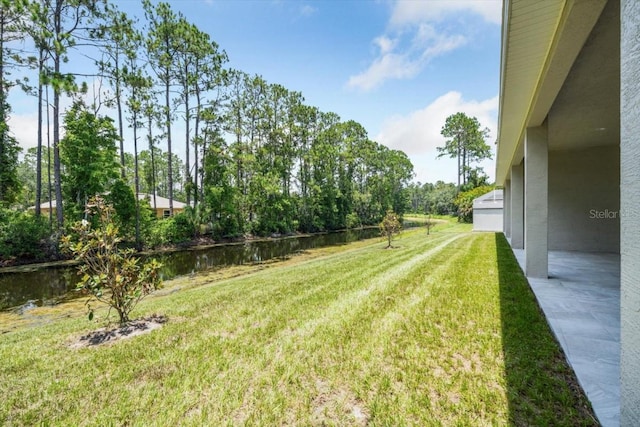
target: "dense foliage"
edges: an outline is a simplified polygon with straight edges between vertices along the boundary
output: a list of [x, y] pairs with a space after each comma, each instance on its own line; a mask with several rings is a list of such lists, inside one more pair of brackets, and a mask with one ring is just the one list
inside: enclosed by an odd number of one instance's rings
[[106, 192], [113, 184], [119, 175], [119, 166], [116, 162], [116, 143], [118, 136], [112, 120], [107, 117], [100, 117], [88, 111], [81, 104], [77, 104], [65, 115], [65, 136], [61, 141], [59, 147], [61, 161], [64, 168], [62, 174], [62, 193], [66, 202], [66, 217], [72, 222], [82, 219], [89, 198]]
[[13, 210], [0, 207], [0, 266], [5, 259], [5, 261], [19, 258], [38, 259], [51, 250], [50, 246], [48, 242], [50, 231], [48, 223], [44, 218], [40, 218], [26, 212], [20, 212]]
[[[143, 1], [144, 16], [139, 21], [120, 12], [111, 2], [82, 0], [1, 0], [4, 26], [0, 27], [0, 49], [7, 60], [0, 69], [0, 101], [4, 100], [18, 79], [29, 94], [37, 95], [39, 125], [33, 129], [39, 145], [27, 152], [18, 164], [15, 150], [10, 153], [9, 167], [2, 167], [2, 189], [13, 188], [0, 194], [18, 210], [35, 205], [34, 215], [39, 218], [50, 200], [56, 201], [49, 225], [58, 235], [69, 231], [70, 225], [83, 217], [87, 200], [94, 195], [110, 195], [123, 235], [140, 247], [176, 243], [204, 233], [216, 238], [253, 234], [263, 235], [330, 230], [379, 223], [389, 209], [401, 215], [409, 208], [405, 189], [413, 175], [413, 166], [405, 154], [372, 141], [359, 123], [342, 119], [337, 115], [306, 104], [302, 94], [264, 80], [261, 76], [227, 68], [226, 52], [168, 3]], [[185, 216], [159, 222], [145, 214], [147, 203], [136, 204], [140, 193], [152, 194], [148, 203], [155, 208], [155, 195], [169, 198], [171, 216], [174, 201], [186, 202], [193, 210]], [[81, 101], [88, 86], [80, 79], [91, 79], [105, 86], [91, 103]], [[92, 59], [94, 65], [77, 74], [73, 59], [80, 56]], [[0, 158], [16, 146], [8, 136], [0, 144]], [[68, 96], [73, 107], [65, 111], [59, 103]], [[9, 115], [9, 106], [4, 104], [1, 119]], [[122, 181], [132, 190], [133, 196], [123, 189]], [[18, 39], [26, 40], [23, 44], [6, 43]], [[185, 151], [176, 153], [176, 141]], [[132, 138], [123, 132], [130, 127]], [[176, 136], [177, 127], [186, 131]], [[133, 154], [124, 150], [133, 146]]]
[[429, 183], [421, 184], [420, 182], [407, 185], [406, 192], [409, 202], [409, 210], [413, 213], [444, 215], [453, 215], [458, 211], [455, 202], [457, 192], [456, 185], [452, 183], [446, 183], [439, 181], [434, 184]]
[[13, 203], [18, 197], [21, 185], [18, 179], [17, 169], [18, 161], [18, 156], [20, 149], [17, 141], [10, 133], [8, 126], [3, 119], [0, 123], [0, 205]]

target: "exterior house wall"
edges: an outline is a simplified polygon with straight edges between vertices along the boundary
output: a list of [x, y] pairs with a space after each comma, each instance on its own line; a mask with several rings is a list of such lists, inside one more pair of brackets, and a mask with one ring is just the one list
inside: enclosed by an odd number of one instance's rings
[[549, 250], [560, 250], [620, 253], [620, 181], [619, 148], [616, 144], [579, 150], [563, 151], [550, 151], [549, 156], [549, 224]]
[[[169, 216], [169, 199], [160, 196], [156, 196], [156, 209], [153, 208], [153, 200], [151, 195], [143, 193], [140, 193], [138, 197], [142, 203], [148, 203], [149, 208], [155, 212], [156, 217], [161, 218], [165, 218]], [[174, 215], [183, 212], [186, 206], [184, 203], [174, 200], [173, 203], [173, 211]], [[49, 215], [50, 207], [49, 202], [45, 202], [40, 205], [41, 213], [44, 217]], [[54, 199], [52, 202], [53, 209], [52, 210], [55, 215], [56, 208], [56, 202]], [[35, 210], [35, 207], [30, 208]]]
[[506, 237], [510, 239], [511, 233], [511, 214], [510, 210], [511, 206], [511, 189], [510, 180], [506, 180], [504, 186], [504, 201], [503, 224], [503, 230]]
[[640, 39], [640, 2], [633, 0], [623, 0], [620, 17], [621, 21], [621, 108], [621, 137], [620, 141], [621, 165], [621, 208], [623, 214], [621, 218], [621, 381], [621, 426], [640, 426], [640, 258], [640, 166], [638, 162], [640, 155], [640, 47], [638, 43]]
[[503, 209], [499, 208], [492, 208], [488, 209], [474, 209], [473, 218], [473, 231], [489, 231], [498, 232], [503, 231]]
[[[168, 214], [169, 210], [168, 208], [162, 208], [160, 207], [156, 209], [156, 214], [157, 218], [165, 218], [169, 216]], [[178, 208], [174, 207], [173, 211], [174, 215], [178, 214], [184, 211], [184, 209], [182, 208]]]
[[511, 244], [514, 249], [524, 249], [524, 164], [519, 164], [517, 165], [512, 165], [510, 179], [510, 214], [511, 224], [510, 228], [511, 238]]
[[[167, 208], [158, 208], [155, 210], [157, 218], [164, 218], [168, 216], [165, 211], [166, 211], [170, 210]], [[49, 214], [49, 208], [48, 206], [46, 207], [41, 207], [41, 215], [46, 216], [50, 215]], [[174, 207], [174, 215], [175, 215], [184, 211], [184, 208], [178, 208]], [[56, 211], [56, 210], [55, 206], [52, 211], [54, 215]]]
[[486, 231], [499, 232], [503, 231], [504, 189], [495, 189], [474, 199], [473, 204], [473, 231]]

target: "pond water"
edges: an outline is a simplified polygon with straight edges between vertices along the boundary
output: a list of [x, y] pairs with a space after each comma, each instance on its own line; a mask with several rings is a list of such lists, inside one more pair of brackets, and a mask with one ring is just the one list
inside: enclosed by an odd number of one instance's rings
[[[254, 264], [279, 258], [285, 259], [293, 254], [310, 249], [342, 244], [380, 236], [378, 228], [361, 229], [311, 235], [290, 237], [263, 241], [256, 241], [169, 252], [152, 255], [163, 264], [162, 273], [163, 278], [167, 279], [200, 271], [211, 270], [233, 265]], [[74, 290], [79, 278], [76, 272], [76, 267], [40, 267], [36, 265], [32, 270], [18, 273], [0, 273], [0, 311], [12, 310], [21, 312], [37, 306], [54, 305], [64, 301], [80, 297]]]

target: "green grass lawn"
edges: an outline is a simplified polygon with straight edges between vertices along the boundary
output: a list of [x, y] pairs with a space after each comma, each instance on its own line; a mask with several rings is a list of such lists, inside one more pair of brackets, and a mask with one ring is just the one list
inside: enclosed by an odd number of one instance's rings
[[162, 328], [138, 337], [96, 347], [73, 349], [68, 346], [98, 324], [88, 322], [77, 306], [69, 305], [70, 318], [61, 318], [64, 307], [56, 309], [57, 318], [37, 327], [18, 326], [0, 336], [0, 425], [51, 425], [432, 425], [596, 425], [586, 401], [562, 355], [504, 239], [492, 233], [469, 233], [468, 227], [450, 224], [436, 227], [428, 237], [425, 230], [405, 231], [388, 251], [379, 239], [319, 251], [281, 263], [250, 269], [235, 277], [198, 276], [167, 284], [167, 289], [141, 303], [133, 317], [159, 313], [170, 319]]

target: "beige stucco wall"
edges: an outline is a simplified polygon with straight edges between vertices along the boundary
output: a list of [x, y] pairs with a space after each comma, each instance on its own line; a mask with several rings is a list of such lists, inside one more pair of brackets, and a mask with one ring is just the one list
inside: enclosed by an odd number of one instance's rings
[[494, 209], [474, 209], [473, 218], [473, 231], [488, 231], [499, 232], [503, 231], [503, 208], [496, 208]]
[[620, 243], [620, 202], [619, 198], [620, 168], [619, 164], [620, 160], [619, 147], [614, 145], [568, 151], [549, 151], [549, 231], [549, 250], [569, 250], [593, 252], [608, 252], [619, 253]]
[[633, 0], [623, 0], [621, 14], [621, 142], [621, 200], [623, 213], [621, 231], [621, 426], [640, 426], [640, 196], [640, 109], [640, 24], [640, 2]]
[[[157, 208], [156, 211], [156, 216], [159, 218], [164, 218], [164, 211], [167, 210], [167, 211], [170, 209], [166, 208]], [[185, 210], [182, 208], [176, 208], [174, 207], [173, 211], [174, 215], [178, 215], [177, 214], [182, 212]]]

